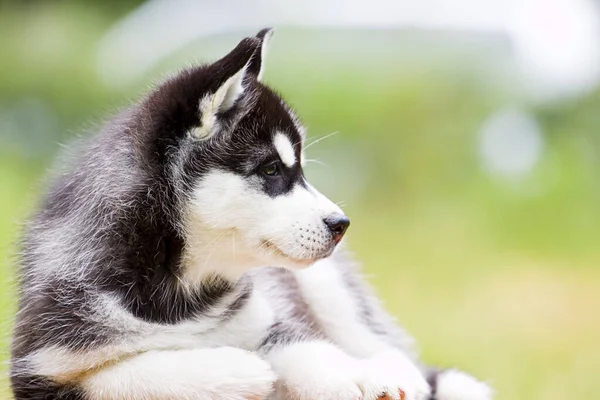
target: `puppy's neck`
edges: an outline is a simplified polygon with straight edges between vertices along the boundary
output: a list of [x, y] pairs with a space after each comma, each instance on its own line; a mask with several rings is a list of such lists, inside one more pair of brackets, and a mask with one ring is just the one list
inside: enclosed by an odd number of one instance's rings
[[206, 233], [202, 235], [195, 235], [187, 240], [182, 259], [181, 278], [184, 284], [193, 287], [198, 287], [210, 281], [215, 277], [235, 284], [249, 270], [260, 265], [260, 261], [252, 254], [237, 243], [234, 232], [222, 232], [215, 234], [211, 232]]

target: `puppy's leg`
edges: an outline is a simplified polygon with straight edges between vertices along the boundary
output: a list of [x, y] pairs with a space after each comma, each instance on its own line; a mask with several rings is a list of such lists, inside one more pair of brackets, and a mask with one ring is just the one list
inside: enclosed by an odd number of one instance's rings
[[271, 393], [276, 376], [267, 363], [255, 354], [235, 348], [224, 348], [163, 351], [150, 351], [105, 367], [81, 380], [79, 385], [86, 398], [98, 400], [120, 400], [125, 399], [138, 400], [218, 400], [256, 400], [265, 398]]
[[442, 371], [436, 374], [424, 373], [419, 366], [412, 348], [412, 338], [399, 327], [390, 315], [386, 313], [381, 304], [352, 262], [341, 257], [337, 256], [316, 263], [313, 267], [296, 272], [296, 277], [304, 297], [326, 334], [350, 354], [362, 358], [374, 376], [393, 382], [395, 375], [397, 384], [414, 388], [415, 392], [424, 393], [425, 374], [435, 400], [490, 400], [493, 394], [489, 387], [466, 374], [458, 371]]
[[278, 376], [275, 398], [279, 400], [316, 400], [325, 399], [356, 400], [363, 397], [359, 383], [360, 373], [358, 360], [354, 359], [332, 344], [319, 340], [304, 340], [295, 342], [292, 340], [288, 342], [269, 347], [265, 356]]
[[386, 351], [392, 348], [401, 350], [412, 356], [413, 339], [397, 325], [392, 317], [385, 311], [367, 283], [361, 277], [357, 266], [351, 261], [339, 255], [335, 255], [319, 262], [306, 269], [295, 271], [295, 275], [303, 297], [308, 304], [326, 335], [350, 354], [360, 358], [367, 358], [377, 353]]
[[[375, 400], [385, 393], [389, 399], [399, 400], [401, 392], [405, 394], [405, 400], [419, 400], [429, 393], [427, 383], [422, 379], [400, 379], [392, 373], [375, 373], [373, 366], [367, 362], [350, 356], [337, 346], [318, 336], [302, 330], [304, 325], [288, 321], [274, 325], [262, 350], [278, 376], [276, 387], [276, 398], [280, 400], [316, 400], [332, 398], [342, 400]], [[421, 382], [421, 387], [415, 386], [415, 382]]]

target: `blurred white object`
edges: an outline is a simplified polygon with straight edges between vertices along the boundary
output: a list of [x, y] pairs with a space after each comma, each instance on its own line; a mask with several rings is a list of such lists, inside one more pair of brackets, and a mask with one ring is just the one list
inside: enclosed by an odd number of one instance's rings
[[543, 148], [543, 137], [539, 125], [533, 117], [522, 110], [514, 109], [503, 109], [492, 114], [485, 122], [480, 132], [479, 151], [484, 165], [489, 172], [509, 178], [519, 178], [529, 174], [540, 158]]
[[515, 52], [523, 75], [523, 80], [539, 97], [551, 97], [569, 95], [576, 95], [591, 89], [597, 84], [600, 76], [600, 34], [599, 11], [596, 4], [587, 0], [529, 0], [515, 3], [514, 16], [510, 19], [508, 29], [514, 39]]
[[100, 42], [98, 54], [98, 72], [107, 83], [118, 85], [128, 82], [147, 71], [171, 53], [198, 38], [213, 35], [243, 31], [249, 34], [265, 26], [323, 28], [399, 28], [426, 31], [451, 30], [476, 34], [491, 32], [508, 38], [514, 52], [511, 56], [519, 67], [518, 71], [527, 92], [543, 98], [578, 94], [596, 85], [600, 77], [600, 12], [593, 0], [343, 0], [235, 0], [213, 1], [191, 0], [150, 0], [115, 25]]

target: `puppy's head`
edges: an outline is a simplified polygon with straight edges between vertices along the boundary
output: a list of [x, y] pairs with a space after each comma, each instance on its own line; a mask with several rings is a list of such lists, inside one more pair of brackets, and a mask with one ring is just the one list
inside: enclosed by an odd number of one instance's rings
[[302, 173], [304, 129], [293, 112], [277, 94], [261, 83], [265, 53], [273, 30], [265, 29], [256, 36], [242, 40], [229, 54], [212, 64], [187, 70], [158, 87], [143, 104], [146, 156], [149, 165], [158, 165], [177, 201], [179, 228], [185, 238], [185, 272], [192, 276], [217, 269], [219, 273], [239, 273], [253, 266], [270, 265], [300, 268], [330, 255], [343, 236], [349, 222], [341, 210], [309, 184]]

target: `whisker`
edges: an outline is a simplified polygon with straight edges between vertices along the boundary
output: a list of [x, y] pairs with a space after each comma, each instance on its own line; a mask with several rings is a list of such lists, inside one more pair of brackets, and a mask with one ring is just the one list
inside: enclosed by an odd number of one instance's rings
[[335, 131], [331, 133], [324, 136], [320, 137], [305, 145], [304, 150], [305, 150], [318, 143], [323, 140], [335, 135], [339, 133], [339, 131]]
[[304, 159], [304, 162], [307, 163], [315, 163], [320, 165], [329, 167], [329, 164], [326, 163], [316, 159]]

